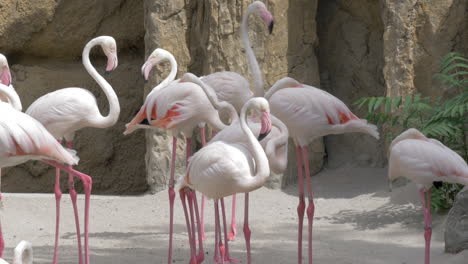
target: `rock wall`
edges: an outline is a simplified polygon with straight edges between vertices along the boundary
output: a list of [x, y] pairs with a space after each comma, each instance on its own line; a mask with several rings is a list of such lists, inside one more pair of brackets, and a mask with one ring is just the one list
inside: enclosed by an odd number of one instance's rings
[[[87, 41], [96, 36], [103, 35], [111, 35], [117, 40], [119, 65], [115, 71], [106, 77], [118, 95], [122, 111], [117, 125], [107, 129], [86, 128], [76, 134], [75, 145], [81, 159], [77, 168], [93, 177], [93, 193], [120, 193], [124, 194], [141, 193], [147, 190], [144, 156], [146, 139], [142, 136], [123, 137], [124, 124], [130, 120], [141, 104], [143, 80], [140, 74], [140, 67], [143, 61], [143, 7], [141, 2], [124, 0], [100, 1], [89, 0], [81, 1], [1, 1], [0, 6], [0, 13], [4, 14], [0, 19], [0, 52], [7, 56], [11, 65], [14, 85], [22, 99], [24, 110], [36, 99], [42, 95], [60, 88], [71, 87], [82, 87], [90, 90], [96, 97], [102, 113], [106, 114], [108, 110], [107, 100], [100, 88], [87, 73], [81, 63], [81, 52]], [[53, 192], [54, 174], [53, 169], [38, 162], [29, 162], [24, 165], [3, 169], [2, 182], [4, 191], [21, 192]], [[99, 48], [94, 48], [91, 60], [99, 72], [103, 73], [105, 61]], [[67, 190], [67, 177], [62, 177], [62, 189]], [[76, 188], [81, 189], [80, 183]]]

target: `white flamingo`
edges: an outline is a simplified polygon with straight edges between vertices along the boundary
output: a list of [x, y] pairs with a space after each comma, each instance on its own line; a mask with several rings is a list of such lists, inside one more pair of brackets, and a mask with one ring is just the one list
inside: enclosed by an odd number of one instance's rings
[[[107, 36], [100, 36], [89, 41], [84, 48], [82, 56], [83, 64], [85, 68], [91, 76], [101, 87], [109, 102], [109, 112], [106, 117], [101, 114], [97, 104], [96, 99], [92, 93], [87, 90], [80, 88], [65, 88], [47, 94], [39, 98], [27, 109], [26, 113], [33, 117], [43, 124], [52, 135], [58, 140], [65, 139], [68, 147], [72, 147], [72, 142], [76, 131], [86, 127], [105, 128], [112, 126], [117, 122], [120, 112], [120, 105], [116, 94], [111, 86], [96, 70], [92, 65], [89, 58], [90, 50], [95, 46], [101, 46], [103, 51], [108, 59], [106, 72], [112, 71], [116, 68], [118, 63], [117, 56], [117, 48], [115, 40], [111, 37]], [[85, 263], [89, 264], [89, 246], [88, 242], [89, 212], [90, 197], [92, 185], [92, 180], [89, 176], [81, 179], [83, 181], [85, 196], [85, 237], [84, 241], [85, 249]], [[53, 263], [57, 264], [58, 234], [59, 228], [61, 191], [60, 188], [60, 170], [57, 168], [55, 184], [56, 208], [56, 232]], [[76, 202], [77, 193], [74, 188], [73, 176], [69, 174], [69, 182], [70, 194], [74, 209], [78, 243], [79, 263], [82, 264], [82, 255], [78, 214]]]
[[[74, 165], [78, 163], [78, 158], [75, 151], [66, 150], [46, 129], [43, 125], [33, 118], [26, 114], [16, 110], [9, 104], [0, 101], [0, 168], [18, 165], [29, 160], [42, 160], [51, 165], [66, 171], [71, 174], [82, 179], [89, 177], [88, 175], [78, 172], [69, 167], [57, 162], [64, 163], [68, 165]], [[12, 100], [11, 90], [4, 85], [0, 83], [0, 93]], [[0, 225], [0, 257], [2, 256], [4, 247], [4, 242]]]
[[[248, 22], [250, 15], [259, 15], [267, 26], [271, 35], [273, 30], [274, 20], [272, 15], [263, 2], [259, 1], [253, 1], [246, 9], [243, 15], [240, 31], [240, 36], [245, 48], [248, 65], [252, 75], [254, 83], [254, 93], [252, 93], [249, 83], [244, 77], [237, 73], [228, 71], [214, 73], [201, 78], [203, 82], [209, 85], [214, 89], [219, 100], [228, 102], [234, 106], [238, 113], [247, 101], [254, 96], [263, 96], [264, 92], [264, 83], [261, 71], [258, 63], [253, 51], [249, 37]], [[229, 236], [230, 241], [234, 239], [236, 235], [235, 208], [236, 195], [234, 193], [232, 203], [232, 214], [230, 231]], [[203, 230], [204, 201], [202, 198], [202, 232]]]
[[[32, 264], [33, 262], [33, 251], [31, 243], [23, 240], [18, 244], [14, 250], [14, 255], [13, 264]], [[0, 264], [10, 264], [4, 260], [0, 258]]]
[[[268, 134], [271, 129], [270, 111], [268, 103], [264, 98], [251, 98], [244, 106], [241, 111], [240, 120], [240, 126], [248, 140], [246, 142], [229, 143], [222, 141], [217, 141], [209, 144], [197, 152], [190, 160], [187, 174], [180, 180], [179, 187], [182, 196], [186, 187], [199, 191], [209, 198], [215, 199], [216, 233], [216, 241], [219, 241], [219, 249], [223, 263], [225, 258], [224, 249], [221, 239], [221, 230], [219, 217], [218, 200], [224, 197], [238, 193], [247, 193], [262, 187], [267, 178], [270, 174], [268, 160], [260, 144], [246, 123], [247, 110], [254, 109], [261, 117], [261, 127], [260, 134]], [[193, 237], [190, 237], [190, 225], [187, 225], [190, 240], [192, 240], [191, 245], [195, 244]], [[226, 228], [225, 217], [223, 216], [224, 231], [226, 232]], [[250, 254], [248, 254], [249, 258], [248, 263], [251, 263]], [[195, 250], [191, 247], [192, 252]]]
[[389, 168], [389, 172], [388, 176], [390, 180], [400, 177], [405, 177], [415, 182], [419, 190], [422, 203], [424, 217], [425, 257], [425, 264], [430, 264], [430, 243], [432, 231], [431, 224], [431, 200], [430, 189], [434, 181], [442, 181], [461, 184], [468, 185], [468, 166], [464, 159], [455, 152], [436, 140], [425, 137], [421, 132], [411, 127], [393, 140], [390, 147]]
[[274, 84], [265, 95], [270, 104], [272, 114], [279, 118], [288, 127], [290, 137], [295, 141], [298, 166], [299, 204], [297, 209], [299, 220], [298, 247], [298, 263], [302, 263], [302, 230], [305, 207], [303, 177], [303, 166], [304, 168], [309, 200], [309, 205], [307, 209], [307, 214], [309, 222], [308, 229], [308, 245], [309, 264], [312, 264], [312, 231], [313, 217], [315, 208], [313, 203], [312, 188], [310, 180], [309, 159], [307, 147], [314, 139], [331, 134], [338, 134], [356, 132], [366, 133], [378, 139], [379, 135], [376, 126], [368, 123], [366, 120], [360, 119], [354, 115], [344, 103], [332, 95], [320, 89], [308, 85], [302, 84], [289, 77], [285, 77]]

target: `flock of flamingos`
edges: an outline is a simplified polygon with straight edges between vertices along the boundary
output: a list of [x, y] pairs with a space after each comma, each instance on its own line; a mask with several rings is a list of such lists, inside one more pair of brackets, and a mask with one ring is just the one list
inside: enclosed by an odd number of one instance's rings
[[[226, 226], [226, 217], [223, 198], [232, 195], [235, 208], [235, 193], [245, 193], [244, 233], [247, 253], [247, 263], [251, 264], [250, 241], [251, 234], [248, 223], [249, 192], [262, 187], [271, 172], [282, 173], [287, 165], [288, 137], [292, 138], [296, 147], [299, 189], [298, 222], [298, 263], [302, 263], [302, 229], [305, 211], [308, 219], [308, 263], [312, 264], [312, 229], [314, 210], [309, 164], [308, 144], [315, 139], [326, 135], [356, 132], [364, 133], [379, 139], [377, 127], [355, 116], [343, 102], [327, 92], [286, 77], [278, 81], [265, 93], [262, 75], [248, 38], [248, 18], [250, 14], [258, 15], [265, 22], [271, 34], [273, 27], [273, 16], [262, 2], [255, 1], [246, 8], [241, 27], [241, 36], [254, 82], [253, 91], [245, 78], [235, 72], [218, 72], [199, 78], [189, 72], [176, 81], [177, 64], [173, 54], [158, 48], [150, 55], [141, 70], [146, 81], [153, 67], [168, 60], [172, 68], [169, 75], [151, 91], [137, 115], [128, 123], [124, 134], [128, 134], [139, 128], [161, 128], [173, 132], [173, 148], [169, 185], [170, 215], [168, 264], [172, 263], [172, 239], [175, 195], [178, 190], [183, 206], [190, 248], [190, 264], [201, 263], [205, 260], [203, 247], [205, 196], [214, 200], [215, 216], [215, 247], [214, 260], [218, 263], [238, 262], [229, 255], [228, 240], [232, 240], [236, 234], [234, 215], [229, 235]], [[109, 103], [109, 113], [106, 117], [101, 114], [93, 94], [83, 88], [64, 88], [39, 97], [23, 114], [21, 102], [12, 85], [12, 80], [6, 57], [0, 55], [0, 168], [17, 165], [30, 160], [41, 160], [55, 167], [56, 231], [53, 264], [57, 263], [61, 192], [59, 181], [61, 169], [69, 174], [69, 192], [74, 210], [78, 243], [79, 263], [89, 264], [89, 213], [92, 177], [73, 169], [79, 160], [72, 144], [75, 132], [85, 127], [106, 128], [113, 126], [118, 120], [120, 109], [118, 97], [111, 86], [90, 63], [89, 54], [93, 47], [100, 46], [108, 59], [106, 73], [114, 70], [118, 66], [116, 41], [111, 37], [101, 36], [90, 40], [84, 48], [82, 58], [84, 67], [105, 93]], [[389, 178], [406, 177], [414, 181], [419, 188], [424, 212], [425, 264], [430, 262], [431, 217], [430, 208], [430, 189], [433, 181], [444, 181], [468, 185], [468, 168], [466, 163], [459, 155], [436, 140], [427, 138], [415, 129], [409, 129], [394, 139], [390, 147]], [[185, 136], [187, 145], [187, 173], [177, 181], [174, 177], [177, 138], [180, 134]], [[83, 182], [85, 197], [84, 235], [84, 259], [81, 244], [80, 227], [74, 185], [75, 177]], [[32, 249], [30, 243], [22, 241], [15, 250], [14, 263], [32, 263]], [[200, 129], [203, 147], [192, 156], [191, 137], [195, 129]], [[210, 125], [217, 134], [213, 133], [211, 141], [205, 142], [205, 125]], [[229, 114], [230, 124], [225, 124], [220, 117], [220, 112]], [[4, 243], [0, 228], [0, 257], [3, 253]], [[308, 205], [306, 210], [304, 187], [304, 178], [307, 186]], [[195, 190], [202, 194], [200, 211]]]

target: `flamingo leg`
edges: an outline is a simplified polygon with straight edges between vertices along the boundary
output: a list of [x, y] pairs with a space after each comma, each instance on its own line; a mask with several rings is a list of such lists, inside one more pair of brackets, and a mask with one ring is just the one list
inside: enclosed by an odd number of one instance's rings
[[296, 148], [297, 163], [298, 171], [298, 176], [299, 198], [299, 203], [297, 208], [298, 220], [298, 263], [301, 264], [302, 262], [302, 240], [303, 222], [305, 209], [304, 190], [303, 168], [302, 163], [302, 152], [300, 146], [297, 145]]
[[196, 259], [194, 245], [192, 235], [191, 226], [189, 216], [187, 209], [186, 202], [186, 197], [185, 188], [184, 188], [179, 191], [179, 193], [182, 204], [186, 221], [187, 230], [189, 241], [190, 248], [191, 254], [190, 264], [197, 264]]
[[250, 243], [251, 231], [249, 227], [248, 220], [249, 217], [248, 213], [249, 213], [248, 207], [249, 203], [249, 193], [245, 193], [245, 198], [244, 217], [244, 224], [243, 228], [245, 240], [246, 241], [247, 259], [247, 263], [250, 264], [251, 264], [251, 248]]
[[423, 187], [420, 190], [420, 194], [422, 202], [423, 211], [424, 217], [424, 227], [425, 233], [424, 231], [425, 243], [425, 264], [430, 264], [430, 245], [432, 232], [431, 221], [432, 223], [431, 214], [431, 203], [430, 190], [429, 188], [426, 192]]
[[310, 175], [309, 162], [308, 150], [306, 146], [305, 146], [303, 147], [302, 148], [303, 158], [303, 162], [305, 170], [305, 177], [307, 185], [308, 197], [309, 201], [309, 205], [307, 209], [308, 223], [308, 256], [309, 264], [313, 264], [312, 257], [312, 233], [313, 221], [315, 209], [313, 198], [311, 179]]
[[175, 173], [176, 150], [177, 148], [177, 138], [173, 137], [172, 153], [171, 162], [171, 167], [169, 183], [169, 187], [168, 191], [170, 207], [170, 213], [169, 234], [169, 239], [168, 260], [168, 264], [172, 264], [172, 254], [173, 232], [174, 210], [175, 193], [174, 189], [175, 181], [174, 177]]
[[85, 236], [85, 241], [84, 239], [85, 247], [85, 264], [89, 264], [89, 242], [88, 244], [89, 238], [89, 216], [90, 198], [92, 186], [92, 179], [90, 176], [70, 168], [69, 167], [54, 161], [50, 160], [42, 160], [46, 163], [72, 174], [76, 177], [80, 178], [83, 183], [84, 187], [85, 195], [85, 230], [84, 228]]
[[[194, 212], [193, 204], [194, 206], [193, 196], [194, 198], [193, 193], [194, 191], [187, 188], [186, 193], [188, 202], [190, 219], [191, 229], [191, 245], [192, 243], [191, 250], [191, 259], [190, 263], [195, 262], [193, 263], [198, 263], [196, 252], [197, 248], [196, 243], [196, 232]], [[194, 262], [193, 258], [194, 259], [196, 260]]]
[[[205, 203], [205, 197], [202, 193], [201, 200], [201, 219], [200, 223], [201, 229], [201, 234], [202, 240], [204, 240], [206, 239], [204, 226], [204, 221]], [[201, 127], [200, 130], [202, 143], [202, 147], [204, 147], [206, 144], [206, 138], [205, 127]]]
[[198, 205], [197, 201], [196, 192], [194, 191], [192, 192], [193, 196], [193, 199], [195, 211], [196, 221], [197, 219], [197, 225], [199, 248], [199, 252], [197, 258], [198, 263], [202, 263], [204, 261], [204, 257], [203, 242], [202, 231], [200, 223], [200, 215], [198, 209]]
[[60, 215], [60, 203], [62, 194], [60, 186], [60, 169], [56, 167], [55, 184], [54, 189], [56, 204], [56, 221], [55, 236], [54, 251], [53, 260], [53, 264], [57, 264], [58, 252], [59, 231]]
[[[3, 253], [5, 245], [4, 238], [3, 239], [3, 234], [1, 224], [1, 220], [0, 222], [0, 258], [3, 258]], [[2, 200], [1, 202], [2, 196], [0, 191], [0, 205], [2, 204]], [[0, 169], [0, 188], [1, 186], [1, 167]]]
[[221, 204], [221, 208], [223, 225], [224, 236], [225, 250], [225, 258], [224, 260], [230, 263], [236, 263], [240, 261], [236, 259], [231, 259], [229, 253], [228, 237], [227, 228], [226, 214], [225, 211], [224, 198], [221, 198], [220, 200]]
[[236, 222], [236, 195], [235, 193], [232, 197], [232, 213], [231, 222], [230, 231], [228, 235], [228, 239], [231, 241], [233, 241], [236, 237], [237, 233]]
[[221, 259], [219, 260], [214, 260], [218, 263], [222, 263], [224, 264], [225, 256], [225, 249], [222, 240], [222, 236], [220, 223], [219, 208], [218, 204], [218, 200], [215, 200], [214, 204], [215, 206], [215, 222], [216, 228], [218, 235], [219, 250], [221, 257]]
[[[80, 225], [78, 212], [77, 201], [77, 193], [75, 189], [74, 183], [74, 179], [73, 175], [69, 172], [69, 194], [72, 202], [75, 220], [76, 228], [77, 240], [78, 244], [79, 264], [82, 264], [83, 262], [81, 238]], [[67, 147], [71, 149], [73, 146], [72, 141], [68, 141], [67, 143]], [[69, 168], [73, 170], [73, 168], [70, 164]]]

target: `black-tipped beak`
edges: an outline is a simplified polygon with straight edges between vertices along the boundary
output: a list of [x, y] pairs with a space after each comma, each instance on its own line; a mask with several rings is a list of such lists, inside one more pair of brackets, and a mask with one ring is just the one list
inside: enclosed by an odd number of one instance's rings
[[106, 71], [105, 70], [104, 75], [109, 75], [111, 71]]
[[272, 34], [274, 26], [274, 20], [272, 20], [268, 27], [269, 31], [269, 34]]
[[434, 183], [433, 181], [433, 185], [436, 189], [440, 189], [443, 185], [443, 182], [439, 181], [435, 181]]
[[259, 141], [263, 140], [266, 136], [267, 137], [271, 130], [269, 131], [268, 132], [259, 134], [258, 138], [258, 142]]
[[145, 78], [144, 83], [148, 83], [148, 80], [146, 79]]

